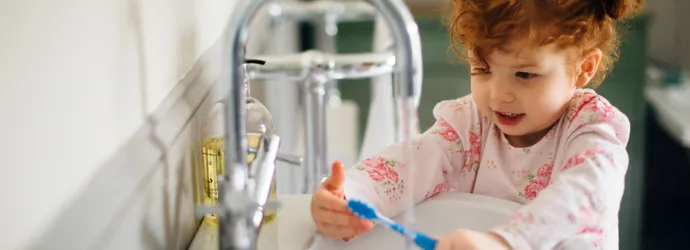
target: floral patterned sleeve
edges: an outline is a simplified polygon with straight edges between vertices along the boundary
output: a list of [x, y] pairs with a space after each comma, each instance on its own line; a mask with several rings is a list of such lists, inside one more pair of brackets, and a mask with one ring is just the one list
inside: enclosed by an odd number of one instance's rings
[[562, 162], [553, 168], [553, 177], [548, 184], [531, 203], [525, 206], [506, 223], [491, 231], [501, 236], [515, 249], [618, 249], [617, 244], [618, 213], [624, 188], [624, 180], [628, 165], [628, 156], [625, 148], [629, 137], [630, 125], [627, 117], [613, 107], [605, 100], [591, 93], [585, 93], [564, 119], [568, 119], [567, 133], [557, 152], [564, 155]]
[[464, 165], [467, 154], [471, 153], [469, 149], [465, 150], [463, 145], [475, 145], [474, 150], [479, 152], [479, 135], [471, 136], [468, 132], [471, 124], [475, 124], [478, 116], [471, 100], [467, 97], [455, 100], [444, 101], [436, 105], [434, 109], [435, 123], [430, 129], [412, 139], [412, 147], [409, 153], [403, 152], [403, 146], [398, 144], [387, 147], [377, 155], [367, 158], [346, 171], [345, 192], [347, 198], [355, 198], [363, 200], [373, 205], [386, 216], [393, 217], [403, 212], [411, 198], [416, 203], [446, 190], [452, 190], [458, 181], [451, 177], [458, 173], [452, 166], [459, 166], [458, 170]]

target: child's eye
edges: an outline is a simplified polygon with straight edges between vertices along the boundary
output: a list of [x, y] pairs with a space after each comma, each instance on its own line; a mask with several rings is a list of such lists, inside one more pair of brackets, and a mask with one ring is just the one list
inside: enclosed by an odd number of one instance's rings
[[537, 77], [538, 75], [533, 73], [523, 72], [516, 72], [515, 75], [516, 77], [521, 78], [527, 80]]
[[481, 68], [475, 67], [476, 68], [472, 68], [470, 75], [485, 75], [490, 74], [490, 72], [489, 70], [485, 68]]

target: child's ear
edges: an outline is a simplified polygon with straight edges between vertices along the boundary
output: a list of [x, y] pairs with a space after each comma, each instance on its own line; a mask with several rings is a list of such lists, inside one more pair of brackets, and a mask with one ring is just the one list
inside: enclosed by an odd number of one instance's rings
[[597, 48], [591, 51], [585, 55], [579, 65], [578, 71], [579, 73], [576, 78], [576, 87], [579, 88], [586, 86], [595, 75], [596, 73], [603, 54], [601, 50]]

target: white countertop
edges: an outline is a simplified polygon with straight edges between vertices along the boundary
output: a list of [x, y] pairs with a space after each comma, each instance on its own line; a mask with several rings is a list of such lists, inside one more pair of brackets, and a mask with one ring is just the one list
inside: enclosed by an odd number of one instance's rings
[[686, 148], [690, 149], [690, 86], [687, 84], [683, 86], [664, 88], [648, 86], [645, 90], [645, 95], [647, 100], [656, 111], [657, 118], [661, 126], [663, 126], [670, 135]]

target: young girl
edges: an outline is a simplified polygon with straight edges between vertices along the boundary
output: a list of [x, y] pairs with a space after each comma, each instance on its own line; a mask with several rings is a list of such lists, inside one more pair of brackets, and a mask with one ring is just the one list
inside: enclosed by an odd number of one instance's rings
[[617, 47], [616, 21], [627, 17], [641, 7], [642, 0], [454, 0], [449, 29], [453, 38], [464, 46], [471, 71], [471, 95], [438, 103], [434, 109], [436, 122], [430, 129], [413, 139], [412, 155], [401, 156], [402, 145], [394, 145], [346, 170], [334, 163], [332, 176], [314, 193], [311, 213], [320, 233], [331, 238], [350, 238], [370, 230], [373, 225], [347, 212], [344, 197], [360, 199], [370, 203], [387, 216], [399, 215], [406, 208], [405, 197], [413, 197], [416, 203], [442, 192], [465, 192], [491, 196], [525, 204], [511, 219], [487, 232], [461, 230], [439, 240], [437, 249], [618, 249], [618, 214], [628, 162], [626, 149], [630, 128], [627, 117], [591, 89], [601, 83], [616, 57]]

